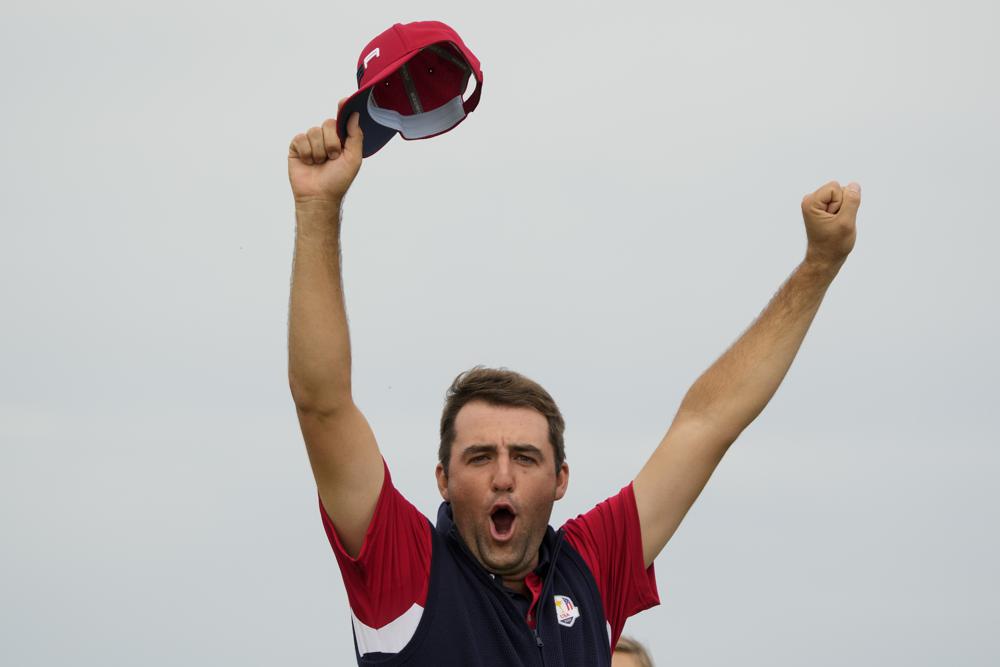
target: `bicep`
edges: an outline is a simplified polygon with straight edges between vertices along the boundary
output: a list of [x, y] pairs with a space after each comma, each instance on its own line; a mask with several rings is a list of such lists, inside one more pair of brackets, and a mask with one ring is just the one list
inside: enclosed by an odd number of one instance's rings
[[366, 418], [354, 404], [350, 404], [331, 413], [298, 412], [299, 422], [323, 507], [330, 518], [344, 547], [352, 556], [356, 556], [362, 544], [382, 487], [384, 472], [383, 463], [374, 434]]
[[642, 537], [645, 565], [650, 565], [672, 536], [710, 478], [732, 440], [705, 422], [694, 420], [674, 421], [666, 435], [640, 472], [633, 484]]

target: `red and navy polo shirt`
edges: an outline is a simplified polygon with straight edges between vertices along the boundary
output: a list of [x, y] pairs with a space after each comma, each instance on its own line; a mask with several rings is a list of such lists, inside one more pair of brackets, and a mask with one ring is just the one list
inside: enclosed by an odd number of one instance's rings
[[549, 527], [540, 549], [538, 566], [525, 580], [531, 599], [507, 589], [470, 554], [452, 522], [449, 503], [441, 503], [436, 527], [398, 492], [386, 466], [383, 486], [359, 554], [353, 558], [343, 549], [332, 522], [319, 502], [325, 530], [341, 570], [351, 610], [358, 665], [455, 665], [470, 666], [554, 665], [610, 665], [611, 648], [616, 645], [627, 618], [659, 603], [653, 566], [644, 567], [639, 521], [631, 483], [586, 513], [566, 522], [558, 532]]

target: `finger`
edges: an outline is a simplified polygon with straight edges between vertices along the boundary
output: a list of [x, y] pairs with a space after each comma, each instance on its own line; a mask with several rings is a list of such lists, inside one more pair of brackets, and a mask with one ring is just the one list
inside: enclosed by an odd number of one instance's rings
[[[832, 181], [825, 184], [812, 193], [804, 196], [802, 202], [802, 208], [804, 213], [812, 211], [819, 212], [830, 212], [829, 208], [839, 195], [840, 187], [838, 181]], [[839, 208], [839, 200], [835, 207]]]
[[861, 187], [859, 183], [855, 182], [851, 182], [843, 189], [844, 200], [841, 210], [852, 216], [856, 215], [861, 203]]
[[312, 127], [307, 133], [312, 153], [313, 160], [317, 164], [321, 164], [325, 162], [327, 158], [327, 153], [325, 147], [322, 128], [316, 127]]
[[350, 152], [356, 155], [360, 158], [363, 152], [363, 133], [360, 127], [360, 116], [358, 112], [354, 112], [348, 120], [348, 136], [345, 145], [345, 150]]
[[310, 145], [306, 134], [300, 133], [293, 138], [289, 148], [289, 159], [294, 158], [299, 160], [305, 164], [313, 164]]
[[340, 155], [342, 147], [337, 131], [336, 119], [326, 119], [322, 125], [322, 130], [326, 156], [330, 159], [335, 159]]
[[825, 184], [818, 189], [814, 201], [820, 209], [830, 213], [834, 213], [839, 209], [841, 197], [841, 185], [835, 180]]
[[838, 184], [832, 191], [832, 195], [831, 200], [827, 203], [826, 208], [827, 212], [831, 214], [836, 214], [841, 208], [843, 201], [843, 190]]

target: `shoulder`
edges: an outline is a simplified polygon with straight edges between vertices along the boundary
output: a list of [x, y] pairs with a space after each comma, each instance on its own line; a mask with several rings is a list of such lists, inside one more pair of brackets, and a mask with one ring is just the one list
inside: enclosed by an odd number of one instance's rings
[[641, 530], [631, 482], [614, 495], [599, 503], [589, 511], [566, 522], [563, 527], [567, 542], [577, 551], [589, 569], [597, 585], [610, 629], [612, 641], [616, 641], [624, 627], [627, 618], [659, 603], [654, 569], [644, 567]]
[[615, 541], [639, 529], [638, 517], [632, 483], [621, 488], [618, 493], [600, 502], [587, 512], [568, 520], [562, 527], [568, 541], [586, 558], [596, 550], [615, 546]]
[[360, 623], [371, 630], [376, 631], [406, 614], [413, 615], [412, 606], [423, 606], [426, 600], [430, 573], [432, 549], [431, 524], [395, 487], [386, 465], [384, 481], [377, 504], [360, 549], [356, 556], [351, 556], [344, 548], [332, 523], [320, 503], [325, 530], [341, 572], [356, 625]]

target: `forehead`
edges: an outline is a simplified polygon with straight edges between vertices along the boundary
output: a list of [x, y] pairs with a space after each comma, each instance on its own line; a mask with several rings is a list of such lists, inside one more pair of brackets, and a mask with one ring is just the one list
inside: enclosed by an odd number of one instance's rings
[[548, 420], [539, 412], [528, 407], [497, 406], [481, 401], [471, 401], [461, 408], [455, 418], [455, 443], [456, 449], [475, 444], [532, 444], [546, 451], [550, 449]]

